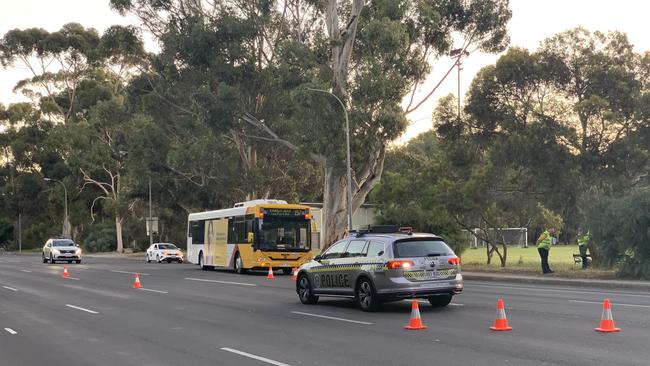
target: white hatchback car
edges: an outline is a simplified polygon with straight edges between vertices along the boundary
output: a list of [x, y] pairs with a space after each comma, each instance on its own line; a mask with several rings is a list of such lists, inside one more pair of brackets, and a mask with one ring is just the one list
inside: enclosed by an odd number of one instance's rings
[[82, 249], [70, 239], [59, 239], [53, 238], [47, 240], [42, 250], [42, 260], [44, 264], [48, 262], [53, 263], [57, 261], [66, 261], [71, 264], [74, 260], [77, 264], [81, 263], [82, 257]]
[[179, 263], [183, 263], [183, 254], [181, 250], [173, 244], [169, 243], [154, 243], [147, 249], [146, 254], [146, 261], [150, 262], [154, 260], [159, 263], [163, 261], [167, 261], [169, 263], [175, 261]]

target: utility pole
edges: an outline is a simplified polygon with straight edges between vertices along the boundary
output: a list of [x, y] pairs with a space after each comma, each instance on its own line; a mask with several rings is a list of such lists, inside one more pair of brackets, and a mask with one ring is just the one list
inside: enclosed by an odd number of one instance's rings
[[458, 92], [457, 90], [458, 99], [457, 97], [458, 105], [458, 119], [460, 122], [461, 116], [461, 69], [462, 71], [460, 58], [459, 56], [456, 63], [457, 65], [457, 84]]
[[19, 253], [22, 253], [22, 240], [21, 221], [21, 212], [19, 212], [18, 217], [18, 239]]
[[149, 215], [148, 222], [149, 220], [148, 230], [150, 246], [153, 244], [153, 229], [152, 208], [152, 194], [151, 181], [151, 177], [149, 177], [148, 187], [149, 189]]
[[455, 64], [457, 68], [457, 108], [458, 108], [457, 112], [458, 116], [457, 117], [460, 122], [461, 116], [461, 76], [462, 64], [461, 59], [464, 57], [468, 57], [470, 53], [463, 48], [458, 48], [450, 51], [449, 56], [457, 58]]

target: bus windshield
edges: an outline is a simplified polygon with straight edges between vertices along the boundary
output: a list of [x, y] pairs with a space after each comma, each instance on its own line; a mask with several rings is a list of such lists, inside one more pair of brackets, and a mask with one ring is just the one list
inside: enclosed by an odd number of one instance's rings
[[304, 218], [268, 217], [258, 220], [257, 246], [260, 250], [267, 251], [306, 251], [310, 250], [310, 221]]

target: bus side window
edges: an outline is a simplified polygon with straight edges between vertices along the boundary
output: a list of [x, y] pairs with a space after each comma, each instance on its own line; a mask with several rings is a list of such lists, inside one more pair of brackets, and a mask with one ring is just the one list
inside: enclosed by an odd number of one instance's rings
[[241, 216], [234, 217], [229, 219], [228, 226], [228, 243], [237, 244], [248, 243], [248, 232], [252, 232], [252, 225], [253, 227], [252, 215], [247, 215], [252, 218], [247, 217]]
[[233, 244], [237, 243], [237, 240], [235, 228], [235, 219], [236, 218], [232, 217], [228, 219], [228, 236], [227, 241], [228, 243]]
[[204, 219], [199, 221], [192, 221], [190, 224], [191, 228], [190, 229], [190, 235], [192, 238], [192, 243], [195, 244], [204, 244], [204, 237], [205, 223]]

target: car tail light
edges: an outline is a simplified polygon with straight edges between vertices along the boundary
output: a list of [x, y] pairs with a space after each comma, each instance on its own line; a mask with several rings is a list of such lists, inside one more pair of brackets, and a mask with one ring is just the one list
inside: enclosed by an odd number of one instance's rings
[[448, 259], [448, 263], [454, 265], [460, 265], [461, 261], [459, 257], [452, 257]]
[[404, 268], [409, 268], [413, 266], [414, 265], [413, 261], [407, 260], [395, 260], [387, 262], [387, 268], [391, 269]]

